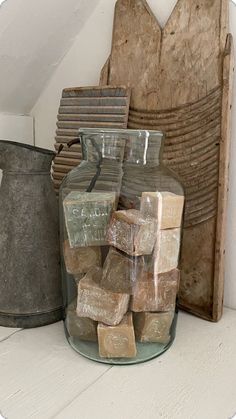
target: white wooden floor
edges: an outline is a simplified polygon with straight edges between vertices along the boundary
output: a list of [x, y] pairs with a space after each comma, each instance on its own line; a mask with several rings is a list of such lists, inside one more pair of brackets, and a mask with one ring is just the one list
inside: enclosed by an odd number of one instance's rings
[[226, 309], [223, 319], [219, 324], [212, 324], [198, 319], [184, 313], [180, 313], [176, 340], [172, 348], [161, 357], [148, 363], [137, 366], [123, 367], [110, 367], [84, 359], [70, 348], [65, 338], [62, 323], [31, 330], [5, 329], [0, 327], [0, 416], [9, 419], [26, 419], [30, 418], [45, 419], [53, 418], [62, 419], [193, 419], [230, 419], [236, 414], [236, 311]]

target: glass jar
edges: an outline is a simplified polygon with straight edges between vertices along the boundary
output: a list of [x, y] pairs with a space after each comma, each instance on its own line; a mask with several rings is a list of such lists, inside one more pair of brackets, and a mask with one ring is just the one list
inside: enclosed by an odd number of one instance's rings
[[164, 352], [174, 341], [177, 316], [176, 301], [178, 291], [180, 274], [178, 267], [181, 239], [182, 218], [184, 203], [184, 195], [182, 186], [174, 174], [161, 164], [164, 139], [163, 133], [155, 131], [80, 129], [79, 134], [82, 146], [83, 162], [67, 175], [60, 188], [60, 219], [64, 306], [65, 310], [65, 328], [68, 341], [75, 350], [89, 359], [112, 364], [134, 364], [152, 359]]

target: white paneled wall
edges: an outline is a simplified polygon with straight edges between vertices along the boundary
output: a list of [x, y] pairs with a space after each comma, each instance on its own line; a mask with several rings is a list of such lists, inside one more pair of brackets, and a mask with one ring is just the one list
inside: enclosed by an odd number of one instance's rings
[[[39, 99], [33, 109], [32, 114], [35, 118], [36, 144], [40, 146], [53, 148], [54, 139], [56, 124], [56, 118], [61, 92], [64, 87], [74, 86], [93, 85], [98, 83], [100, 70], [109, 55], [111, 40], [114, 8], [115, 0], [100, 0], [96, 7], [77, 37], [72, 47], [56, 70], [47, 87], [42, 93]], [[233, 107], [233, 124], [230, 181], [229, 212], [228, 220], [227, 237], [226, 279], [225, 302], [227, 306], [232, 307], [236, 309], [236, 237], [236, 84], [235, 82], [234, 93], [235, 100]], [[161, 25], [165, 24], [177, 0], [147, 0], [149, 4]], [[236, 6], [230, 1], [230, 11], [231, 31], [234, 36], [236, 46]]]

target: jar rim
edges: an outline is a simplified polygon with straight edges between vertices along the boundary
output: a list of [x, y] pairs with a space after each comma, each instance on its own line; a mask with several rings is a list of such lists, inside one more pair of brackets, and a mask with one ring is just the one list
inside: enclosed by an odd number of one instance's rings
[[78, 132], [81, 134], [124, 134], [132, 136], [144, 137], [155, 136], [161, 138], [165, 136], [164, 132], [155, 130], [148, 130], [142, 129], [138, 130], [130, 129], [120, 129], [100, 128], [102, 129], [96, 128], [79, 128]]

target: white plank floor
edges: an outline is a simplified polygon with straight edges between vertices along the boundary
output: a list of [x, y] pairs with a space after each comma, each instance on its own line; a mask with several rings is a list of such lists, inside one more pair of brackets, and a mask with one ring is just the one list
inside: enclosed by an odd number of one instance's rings
[[45, 419], [203, 419], [231, 419], [236, 413], [236, 311], [226, 309], [223, 319], [219, 324], [212, 324], [198, 319], [184, 313], [180, 313], [176, 341], [172, 348], [161, 357], [148, 363], [137, 366], [123, 367], [111, 367], [89, 361], [81, 357], [71, 349], [65, 339], [62, 323], [37, 329], [27, 330], [8, 329], [0, 328], [0, 416], [9, 419], [26, 419], [30, 418]]

